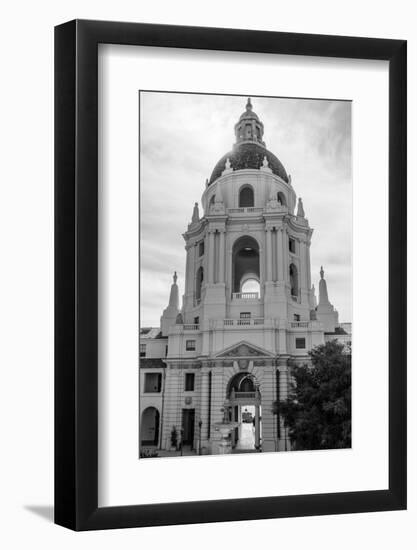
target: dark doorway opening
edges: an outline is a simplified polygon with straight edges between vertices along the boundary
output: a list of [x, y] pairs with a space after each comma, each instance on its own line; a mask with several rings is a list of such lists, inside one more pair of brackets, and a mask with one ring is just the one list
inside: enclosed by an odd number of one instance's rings
[[194, 439], [195, 414], [195, 409], [183, 409], [182, 412], [183, 445], [189, 446], [193, 449]]

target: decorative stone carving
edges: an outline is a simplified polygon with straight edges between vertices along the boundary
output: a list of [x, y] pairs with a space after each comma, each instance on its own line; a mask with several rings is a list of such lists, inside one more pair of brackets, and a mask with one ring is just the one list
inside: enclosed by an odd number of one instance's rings
[[262, 164], [260, 167], [261, 172], [262, 171], [266, 171], [267, 172], [272, 173], [272, 169], [269, 167], [269, 163], [267, 158], [266, 155], [263, 157]]
[[233, 167], [232, 169], [231, 163], [229, 158], [227, 158], [225, 164], [225, 168], [222, 173], [221, 175], [224, 175], [233, 172]]
[[[246, 344], [241, 344], [221, 355], [221, 357], [248, 357], [259, 356], [263, 358], [264, 354], [258, 350]], [[240, 362], [239, 365], [240, 367]]]
[[271, 185], [269, 198], [266, 204], [266, 211], [268, 212], [281, 211], [286, 211], [287, 209], [286, 207], [278, 202], [277, 193], [277, 192], [273, 185]]
[[225, 214], [225, 208], [223, 200], [220, 186], [218, 186], [217, 191], [215, 195], [215, 199], [213, 204], [211, 204], [209, 211], [210, 214]]
[[246, 371], [248, 368], [249, 364], [249, 360], [247, 359], [239, 359], [238, 363], [239, 369], [239, 370], [244, 371]]
[[305, 218], [305, 211], [304, 213], [303, 203], [301, 198], [299, 198], [298, 201], [297, 217]]

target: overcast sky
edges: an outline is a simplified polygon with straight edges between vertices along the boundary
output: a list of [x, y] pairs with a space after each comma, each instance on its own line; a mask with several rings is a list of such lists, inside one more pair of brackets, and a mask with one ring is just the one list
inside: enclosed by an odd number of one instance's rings
[[[173, 271], [177, 270], [180, 295], [184, 292], [185, 250], [182, 234], [190, 221], [194, 202], [200, 202], [205, 184], [218, 160], [233, 147], [234, 139], [234, 125], [245, 108], [247, 98], [243, 96], [221, 96], [169, 93], [140, 92], [141, 238], [141, 326], [158, 326], [162, 310], [167, 306]], [[351, 179], [351, 103], [339, 101], [252, 97], [253, 108], [264, 124], [264, 140], [268, 149], [278, 157], [292, 178], [292, 184], [297, 196], [303, 199], [305, 214], [314, 230], [311, 247], [311, 274], [318, 294], [319, 268], [324, 267], [330, 300], [338, 311], [340, 322], [351, 321], [352, 190]]]

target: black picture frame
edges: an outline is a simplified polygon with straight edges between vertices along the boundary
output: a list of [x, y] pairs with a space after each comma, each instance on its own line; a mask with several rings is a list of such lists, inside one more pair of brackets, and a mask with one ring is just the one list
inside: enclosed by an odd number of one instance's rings
[[[406, 41], [319, 35], [97, 21], [74, 20], [55, 27], [55, 523], [76, 530], [86, 530], [302, 516], [406, 509], [406, 112]], [[389, 488], [385, 490], [269, 497], [98, 508], [98, 313], [98, 43], [167, 47], [380, 60], [389, 61]]]

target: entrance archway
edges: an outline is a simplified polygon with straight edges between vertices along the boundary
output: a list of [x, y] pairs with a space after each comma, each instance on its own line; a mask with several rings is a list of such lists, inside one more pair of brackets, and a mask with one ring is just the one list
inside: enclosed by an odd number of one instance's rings
[[239, 372], [231, 378], [227, 387], [227, 397], [229, 401], [231, 411], [230, 420], [240, 424], [232, 433], [232, 445], [236, 452], [253, 452], [261, 449], [262, 428], [261, 415], [261, 396], [256, 378], [250, 373], [246, 372]]
[[159, 417], [160, 419], [159, 411], [154, 407], [148, 407], [142, 412], [141, 421], [141, 445], [158, 446], [159, 436]]

